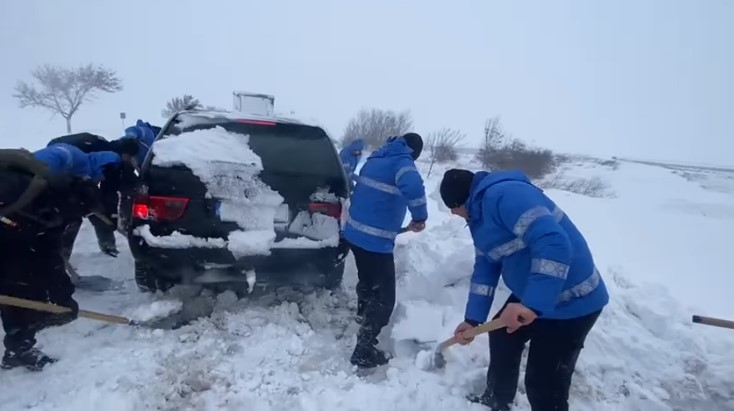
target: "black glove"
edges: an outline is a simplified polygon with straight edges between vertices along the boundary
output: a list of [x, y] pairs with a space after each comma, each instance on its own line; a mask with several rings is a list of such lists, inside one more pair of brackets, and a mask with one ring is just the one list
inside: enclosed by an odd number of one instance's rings
[[69, 298], [64, 304], [55, 303], [58, 305], [68, 308], [72, 310], [71, 312], [56, 314], [50, 314], [44, 318], [43, 323], [43, 327], [59, 326], [67, 324], [73, 321], [78, 318], [79, 308], [78, 304], [73, 298]]
[[70, 278], [66, 273], [65, 269], [62, 271], [55, 271], [55, 275], [51, 278], [46, 279], [50, 282], [47, 289], [49, 302], [63, 307], [70, 308], [71, 312], [59, 314], [53, 314], [44, 322], [48, 326], [56, 326], [65, 324], [75, 320], [78, 316], [79, 306], [72, 296], [75, 290], [75, 288]]

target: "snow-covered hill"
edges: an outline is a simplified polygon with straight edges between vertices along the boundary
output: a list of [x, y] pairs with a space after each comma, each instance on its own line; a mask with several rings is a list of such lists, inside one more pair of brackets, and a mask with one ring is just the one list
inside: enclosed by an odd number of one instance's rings
[[[289, 291], [237, 301], [231, 292], [213, 296], [214, 314], [175, 331], [150, 330], [78, 320], [70, 325], [42, 332], [40, 342], [44, 350], [63, 359], [40, 374], [17, 370], [0, 373], [0, 409], [5, 410], [289, 410], [318, 411], [375, 410], [483, 410], [463, 399], [467, 393], [482, 389], [488, 360], [487, 337], [478, 338], [471, 346], [451, 348], [444, 372], [424, 371], [415, 364], [419, 348], [409, 340], [443, 340], [462, 318], [474, 250], [465, 224], [442, 208], [436, 188], [445, 167], [438, 167], [427, 180], [430, 221], [426, 233], [401, 235], [396, 253], [399, 282], [399, 303], [392, 324], [381, 340], [397, 356], [384, 374], [362, 378], [355, 376], [348, 364], [357, 325], [353, 324], [355, 269], [350, 259], [342, 293], [314, 292], [303, 294]], [[690, 324], [692, 313], [734, 319], [734, 299], [729, 298], [734, 282], [728, 261], [730, 247], [727, 234], [734, 231], [734, 180], [726, 171], [680, 170], [627, 162], [614, 163], [580, 160], [565, 165], [557, 177], [545, 181], [552, 186], [575, 189], [593, 186], [595, 197], [550, 188], [548, 192], [586, 235], [611, 294], [611, 302], [590, 335], [579, 363], [572, 395], [572, 409], [608, 411], [707, 410], [734, 410], [734, 331]], [[155, 297], [137, 292], [132, 279], [132, 260], [121, 237], [122, 255], [114, 260], [97, 252], [92, 227], [84, 226], [73, 259], [82, 275], [102, 274], [124, 281], [119, 288], [105, 293], [77, 292], [77, 298], [83, 308], [140, 317], [156, 301], [177, 299], [181, 293]], [[517, 410], [529, 409], [521, 391]], [[505, 289], [498, 296], [498, 303], [508, 293]], [[595, 184], [573, 184], [581, 179]]]

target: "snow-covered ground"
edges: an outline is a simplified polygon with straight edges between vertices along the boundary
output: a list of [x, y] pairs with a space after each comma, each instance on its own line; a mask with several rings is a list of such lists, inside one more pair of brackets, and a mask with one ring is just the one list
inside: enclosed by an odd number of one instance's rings
[[[463, 399], [468, 392], [482, 390], [488, 361], [487, 336], [480, 337], [470, 346], [450, 348], [445, 371], [424, 371], [415, 363], [420, 349], [409, 340], [441, 340], [448, 337], [462, 318], [474, 253], [465, 224], [442, 209], [436, 189], [444, 168], [438, 168], [427, 180], [430, 221], [425, 233], [402, 235], [396, 252], [399, 302], [392, 324], [383, 334], [382, 343], [396, 355], [386, 372], [367, 377], [356, 377], [348, 363], [357, 326], [353, 323], [355, 270], [350, 257], [343, 290], [334, 294], [322, 291], [300, 293], [288, 290], [238, 301], [232, 292], [211, 297], [215, 313], [177, 330], [167, 331], [106, 324], [80, 319], [69, 325], [45, 331], [39, 336], [42, 349], [62, 359], [39, 375], [19, 369], [0, 373], [0, 410], [274, 410], [311, 411], [394, 410], [483, 410]], [[588, 240], [611, 294], [611, 302], [590, 335], [579, 362], [572, 392], [572, 409], [605, 411], [734, 410], [734, 331], [691, 324], [692, 313], [734, 319], [734, 273], [728, 272], [729, 235], [734, 229], [734, 182], [728, 172], [701, 173], [623, 162], [617, 167], [586, 161], [568, 164], [561, 175], [566, 179], [597, 177], [608, 184], [600, 198], [551, 189], [547, 192], [581, 228]], [[84, 225], [72, 261], [83, 275], [101, 274], [122, 281], [119, 288], [102, 293], [79, 291], [75, 294], [82, 308], [146, 319], [158, 311], [177, 309], [180, 292], [154, 296], [137, 292], [132, 277], [133, 261], [121, 237], [121, 256], [115, 260], [98, 252], [91, 227]], [[521, 381], [517, 410], [529, 410]], [[497, 306], [508, 291], [499, 293]]]

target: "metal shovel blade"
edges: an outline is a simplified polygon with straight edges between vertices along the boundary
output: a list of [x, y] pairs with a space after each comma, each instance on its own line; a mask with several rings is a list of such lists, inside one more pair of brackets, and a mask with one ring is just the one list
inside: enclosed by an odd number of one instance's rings
[[[443, 369], [446, 364], [444, 353], [446, 349], [458, 343], [457, 337], [452, 337], [437, 345], [430, 360], [429, 369]], [[465, 331], [463, 334], [465, 338], [473, 338], [481, 334], [490, 332], [499, 329], [506, 327], [498, 318]]]

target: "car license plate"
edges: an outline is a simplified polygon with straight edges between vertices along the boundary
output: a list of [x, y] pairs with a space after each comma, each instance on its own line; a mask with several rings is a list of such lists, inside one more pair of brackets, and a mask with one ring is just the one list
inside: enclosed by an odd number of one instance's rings
[[278, 224], [286, 224], [289, 222], [290, 218], [290, 214], [288, 204], [281, 204], [278, 208], [275, 217], [275, 223]]
[[217, 218], [221, 219], [221, 203], [220, 201], [216, 201], [214, 205], [215, 213], [215, 214], [217, 217]]

